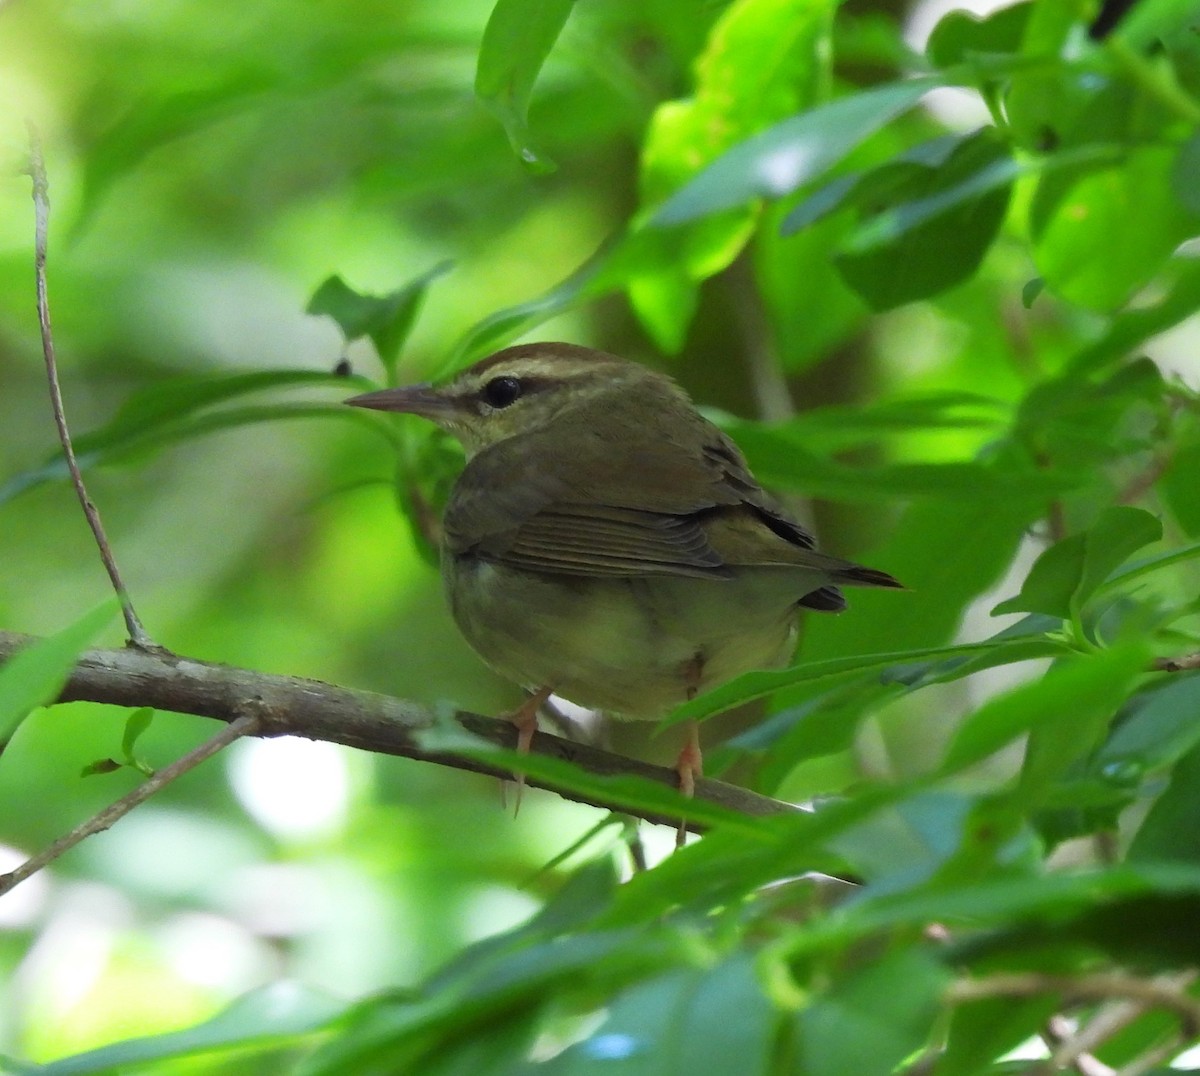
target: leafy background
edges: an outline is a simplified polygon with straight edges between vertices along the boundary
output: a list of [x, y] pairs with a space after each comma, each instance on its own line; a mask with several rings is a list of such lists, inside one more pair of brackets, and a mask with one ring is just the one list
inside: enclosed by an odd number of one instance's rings
[[[240, 743], [0, 901], [0, 1047], [14, 1070], [222, 1072], [1001, 1072], [1065, 1011], [1084, 1025], [1112, 996], [1140, 998], [1129, 1021], [1089, 1048], [1110, 1068], [1143, 1073], [1179, 1054], [1199, 1031], [1190, 1004], [1200, 898], [1200, 678], [1151, 664], [1200, 650], [1197, 310], [1200, 305], [1200, 31], [1191, 2], [1142, 0], [1108, 33], [1112, 4], [1034, 0], [980, 15], [948, 5], [801, 0], [389, 3], [208, 5], [61, 1], [0, 7], [0, 207], [0, 624], [20, 632], [56, 633], [104, 601], [106, 585], [57, 460], [37, 340], [25, 116], [42, 132], [51, 184], [51, 300], [70, 419], [127, 579], [154, 637], [182, 654], [499, 713], [516, 699], [460, 642], [443, 607], [424, 527], [453, 475], [455, 453], [430, 431], [339, 407], [360, 386], [434, 376], [514, 339], [571, 339], [669, 369], [739, 440], [759, 475], [815, 521], [825, 547], [896, 573], [907, 594], [856, 593], [842, 618], [812, 618], [793, 669], [743, 680], [695, 704], [705, 723], [711, 770], [787, 800], [821, 803], [816, 815], [726, 822], [675, 856], [667, 832], [641, 827], [653, 868], [630, 878], [627, 824], [545, 794], [531, 795], [516, 824], [501, 812], [494, 781], [301, 741]], [[0, 716], [15, 731], [0, 761], [0, 841], [12, 866], [212, 732], [201, 719], [75, 703]], [[619, 725], [602, 733], [618, 751], [669, 759], [677, 732]], [[94, 614], [67, 641], [121, 642], [114, 617]], [[810, 871], [857, 877], [853, 892]]]

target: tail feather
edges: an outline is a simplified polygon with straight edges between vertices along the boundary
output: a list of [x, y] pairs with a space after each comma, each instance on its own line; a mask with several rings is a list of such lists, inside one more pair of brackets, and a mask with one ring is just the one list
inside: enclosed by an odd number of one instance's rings
[[800, 606], [821, 612], [843, 612], [847, 607], [847, 603], [842, 593], [836, 586], [824, 586], [804, 596], [799, 602]]
[[858, 565], [851, 565], [835, 573], [838, 584], [884, 587], [888, 588], [905, 589], [904, 585], [889, 574], [883, 571]]

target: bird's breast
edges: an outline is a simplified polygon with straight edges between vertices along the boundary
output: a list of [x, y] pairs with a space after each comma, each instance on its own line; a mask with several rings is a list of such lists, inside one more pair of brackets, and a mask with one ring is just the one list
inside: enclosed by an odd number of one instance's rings
[[752, 569], [729, 579], [710, 580], [669, 576], [608, 578], [556, 575], [526, 571], [475, 556], [446, 554], [442, 564], [447, 593], [455, 621], [472, 647], [501, 675], [533, 690], [549, 684], [557, 693], [577, 704], [632, 718], [658, 719], [687, 698], [751, 669], [775, 667], [789, 659], [795, 638], [797, 594], [791, 593], [787, 579], [769, 569]]

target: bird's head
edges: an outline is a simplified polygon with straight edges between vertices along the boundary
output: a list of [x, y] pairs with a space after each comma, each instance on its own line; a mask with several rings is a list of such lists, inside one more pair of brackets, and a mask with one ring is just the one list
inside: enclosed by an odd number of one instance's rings
[[571, 409], [587, 405], [608, 394], [618, 395], [643, 383], [653, 384], [661, 391], [678, 392], [671, 381], [645, 367], [593, 349], [564, 343], [533, 343], [506, 348], [470, 366], [443, 385], [422, 384], [367, 393], [345, 401], [350, 405], [386, 411], [417, 414], [434, 422], [460, 440], [469, 457], [490, 446], [517, 435], [538, 431]]

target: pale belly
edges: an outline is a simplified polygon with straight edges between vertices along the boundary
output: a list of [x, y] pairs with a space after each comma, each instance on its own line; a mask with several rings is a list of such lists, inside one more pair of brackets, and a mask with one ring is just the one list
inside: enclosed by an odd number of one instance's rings
[[569, 701], [620, 717], [657, 719], [688, 698], [752, 669], [777, 667], [789, 659], [795, 642], [798, 597], [794, 573], [760, 569], [731, 580], [709, 580], [663, 576], [634, 579], [577, 578], [527, 573], [470, 558], [446, 565], [445, 583], [454, 618], [469, 643], [497, 673], [533, 691], [547, 685]]

